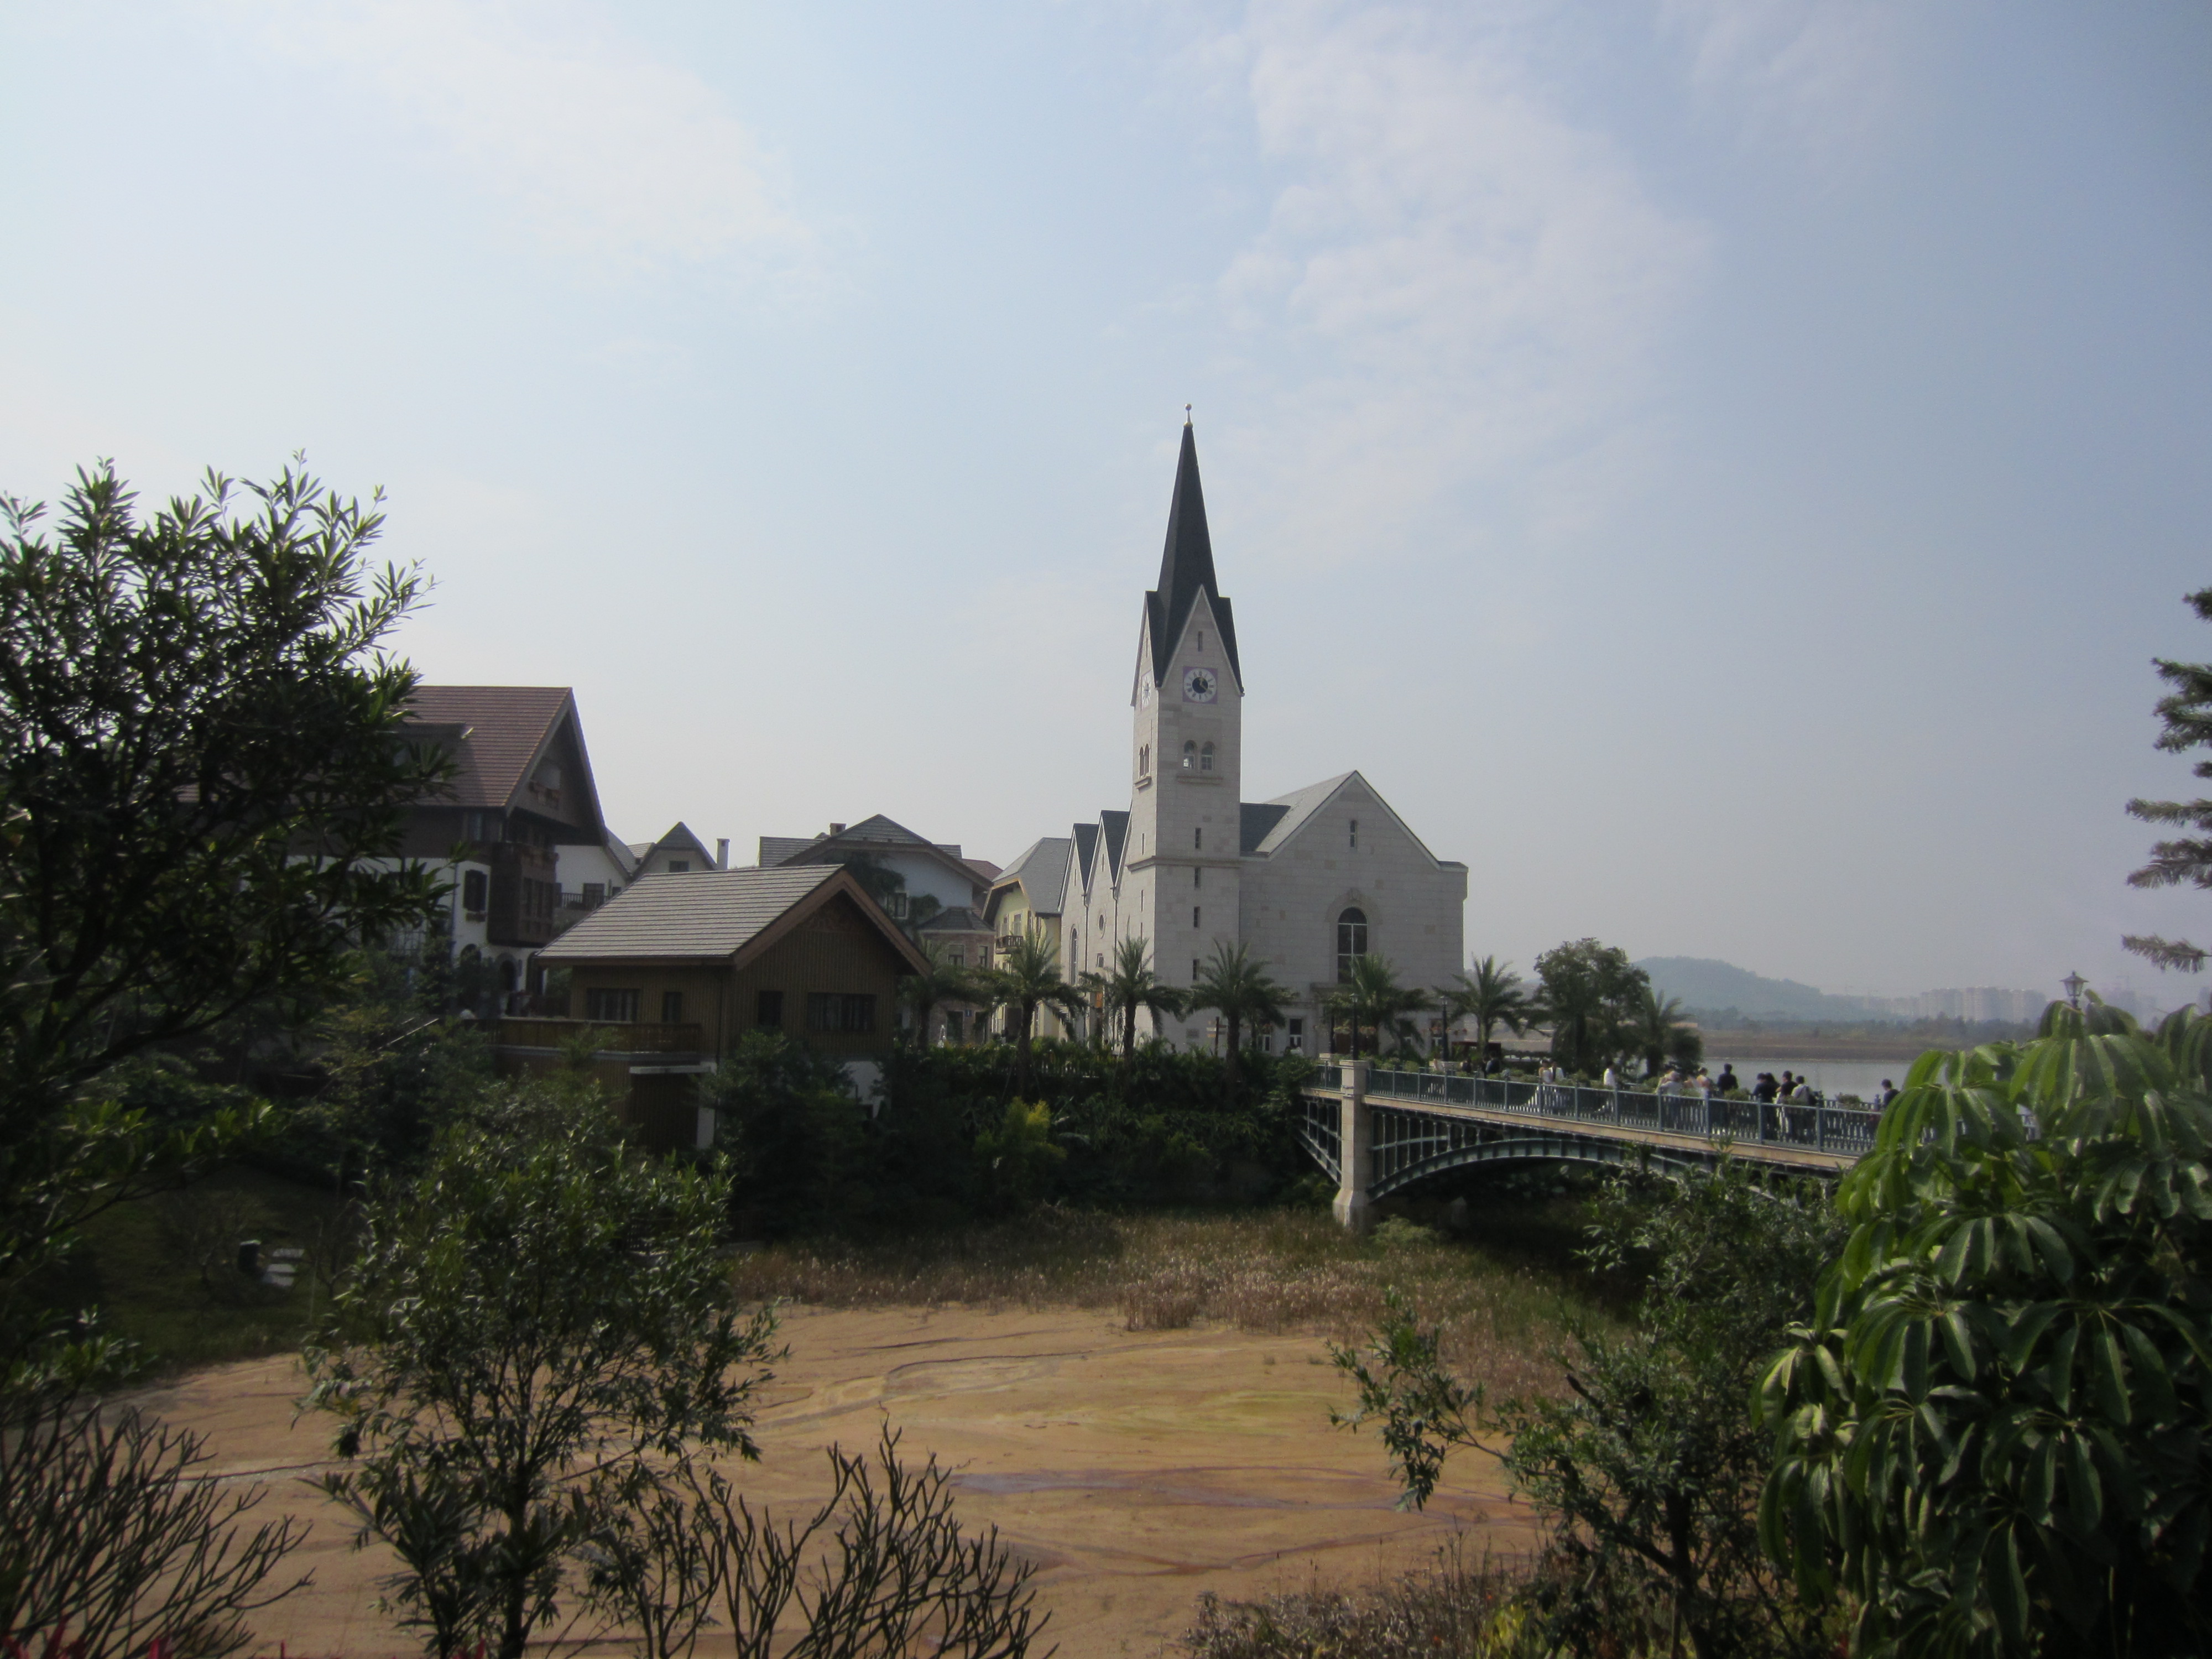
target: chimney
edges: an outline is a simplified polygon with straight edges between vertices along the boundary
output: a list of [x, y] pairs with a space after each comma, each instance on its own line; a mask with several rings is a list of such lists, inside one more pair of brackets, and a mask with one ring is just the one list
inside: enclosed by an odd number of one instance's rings
[[832, 822], [829, 827], [829, 834], [834, 836], [843, 833], [848, 826], [844, 823], [837, 822]]
[[719, 838], [717, 842], [716, 866], [718, 869], [726, 871], [728, 867], [728, 861], [731, 842], [728, 838]]

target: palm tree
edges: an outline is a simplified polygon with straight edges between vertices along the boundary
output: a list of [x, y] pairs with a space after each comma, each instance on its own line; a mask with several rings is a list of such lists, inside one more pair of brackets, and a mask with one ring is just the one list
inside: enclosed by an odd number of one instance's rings
[[975, 989], [969, 971], [949, 962], [943, 947], [932, 940], [920, 946], [929, 965], [925, 972], [903, 977], [897, 987], [900, 1004], [912, 1013], [915, 1046], [925, 1049], [928, 1045], [928, 1023], [934, 1008], [944, 1002], [972, 1000]]
[[1241, 1035], [1248, 1021], [1255, 1028], [1277, 1022], [1290, 990], [1266, 975], [1264, 961], [1253, 961], [1246, 946], [1218, 942], [1183, 1002], [1188, 1012], [1217, 1009], [1227, 1026], [1227, 1062], [1225, 1079], [1228, 1103], [1234, 1107], [1239, 1079]]
[[1170, 1014], [1182, 1013], [1185, 1005], [1182, 993], [1156, 979], [1149, 958], [1149, 945], [1143, 938], [1125, 938], [1116, 945], [1111, 970], [1098, 982], [1108, 1017], [1118, 1016], [1121, 1029], [1123, 1059], [1133, 1054], [1138, 1011], [1141, 1008]]
[[1510, 963], [1500, 963], [1492, 954], [1474, 963], [1473, 974], [1457, 973], [1453, 986], [1438, 988], [1436, 994], [1445, 1015], [1447, 1035], [1452, 1024], [1463, 1018], [1474, 1019], [1478, 1028], [1480, 1048], [1486, 1055], [1492, 1029], [1501, 1024], [1518, 1036], [1540, 1013], [1539, 1006]]
[[1397, 980], [1394, 968], [1385, 958], [1368, 953], [1353, 958], [1349, 976], [1327, 1000], [1331, 1011], [1346, 1013], [1352, 1026], [1352, 1059], [1358, 1059], [1360, 1029], [1370, 1023], [1376, 1029], [1378, 1045], [1392, 1022], [1402, 1015], [1422, 1011], [1433, 1006], [1428, 992], [1404, 986]]
[[1656, 989], [1647, 985], [1633, 1011], [1632, 1036], [1644, 1061], [1647, 1075], [1656, 1075], [1687, 1030], [1680, 1018], [1681, 1000], [1674, 998], [1662, 999]]
[[1040, 931], [1027, 930], [1000, 953], [999, 963], [981, 975], [994, 1002], [1019, 1010], [1015, 1093], [1018, 1097], [1027, 1091], [1035, 1014], [1039, 1006], [1051, 1006], [1073, 1013], [1081, 1006], [1082, 993], [1062, 978], [1054, 950]]

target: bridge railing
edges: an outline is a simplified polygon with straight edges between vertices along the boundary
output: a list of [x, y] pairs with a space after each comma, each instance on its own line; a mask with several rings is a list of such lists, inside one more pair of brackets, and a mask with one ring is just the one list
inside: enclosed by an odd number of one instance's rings
[[1824, 1104], [1802, 1105], [1551, 1084], [1441, 1073], [1376, 1070], [1370, 1071], [1366, 1092], [1370, 1101], [1414, 1102], [1475, 1108], [1542, 1120], [1656, 1132], [1856, 1156], [1871, 1149], [1881, 1115], [1875, 1110]]

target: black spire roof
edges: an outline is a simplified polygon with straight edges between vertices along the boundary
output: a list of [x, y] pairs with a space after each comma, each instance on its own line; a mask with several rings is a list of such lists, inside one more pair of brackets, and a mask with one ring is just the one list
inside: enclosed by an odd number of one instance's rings
[[1207, 597], [1239, 691], [1243, 688], [1230, 602], [1221, 596], [1216, 579], [1192, 426], [1186, 419], [1158, 587], [1146, 594], [1146, 612], [1151, 626], [1153, 684], [1164, 684], [1170, 655], [1177, 642], [1201, 592]]

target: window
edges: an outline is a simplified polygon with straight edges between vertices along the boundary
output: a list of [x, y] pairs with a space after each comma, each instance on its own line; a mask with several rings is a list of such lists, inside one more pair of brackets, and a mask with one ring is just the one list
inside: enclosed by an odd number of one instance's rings
[[806, 1029], [816, 1033], [863, 1034], [874, 1030], [877, 997], [871, 994], [811, 993], [807, 994]]
[[666, 1024], [679, 1024], [684, 1021], [684, 992], [673, 990], [662, 993], [660, 1022]]
[[588, 988], [586, 994], [586, 1018], [589, 1022], [617, 1024], [635, 1023], [640, 1016], [641, 993], [636, 989], [614, 989]]
[[1138, 769], [1139, 776], [1148, 776], [1151, 769], [1150, 750], [1149, 745], [1146, 744], [1139, 747]]
[[599, 883], [586, 883], [582, 888], [582, 905], [586, 910], [594, 909], [605, 904], [607, 896], [606, 884]]
[[1203, 827], [1195, 827], [1194, 832], [1194, 850], [1202, 850], [1203, 843]]
[[688, 872], [691, 867], [689, 860], [672, 860], [667, 866], [667, 872], [671, 873]]
[[1194, 905], [1193, 913], [1193, 927], [1194, 930], [1201, 927], [1201, 914], [1200, 908]]
[[[1192, 981], [1194, 985], [1201, 978], [1201, 964], [1200, 959], [1194, 957], [1193, 963]], [[1186, 1034], [1194, 1036], [1196, 1032], [1193, 1031]]]
[[1198, 650], [1202, 652], [1205, 647], [1205, 635], [1202, 629], [1196, 633], [1196, 647]]
[[949, 965], [957, 968], [964, 967], [964, 951], [954, 948], [947, 952], [946, 959]]
[[1212, 773], [1214, 769], [1214, 745], [1210, 740], [1203, 745], [1200, 751], [1200, 770], [1204, 773]]
[[902, 890], [891, 893], [889, 897], [888, 912], [893, 918], [903, 920], [907, 916], [908, 909], [908, 896]]
[[961, 1011], [947, 1011], [945, 1018], [945, 1040], [950, 1043], [958, 1044], [963, 1042], [963, 1028], [965, 1017]]
[[1349, 830], [1349, 847], [1355, 851], [1358, 847], [1358, 822], [1356, 818], [1350, 821]]
[[1303, 1051], [1304, 1039], [1304, 1020], [1302, 1017], [1293, 1017], [1288, 1020], [1288, 1031], [1285, 1045], [1286, 1052], [1295, 1053]]
[[761, 990], [757, 994], [756, 1024], [764, 1028], [777, 1028], [781, 1026], [783, 1019], [783, 993], [779, 990]]
[[1337, 967], [1339, 982], [1348, 982], [1351, 977], [1352, 963], [1357, 958], [1368, 953], [1368, 925], [1364, 912], [1357, 908], [1347, 908], [1340, 915], [1337, 924]]
[[468, 912], [479, 914], [486, 910], [488, 896], [488, 877], [486, 872], [479, 870], [469, 870], [463, 874], [463, 908]]
[[1200, 889], [1202, 885], [1202, 875], [1203, 866], [1194, 866], [1194, 889]]
[[1195, 770], [1197, 762], [1197, 745], [1194, 740], [1187, 740], [1183, 745], [1182, 757], [1182, 769], [1187, 772]]

